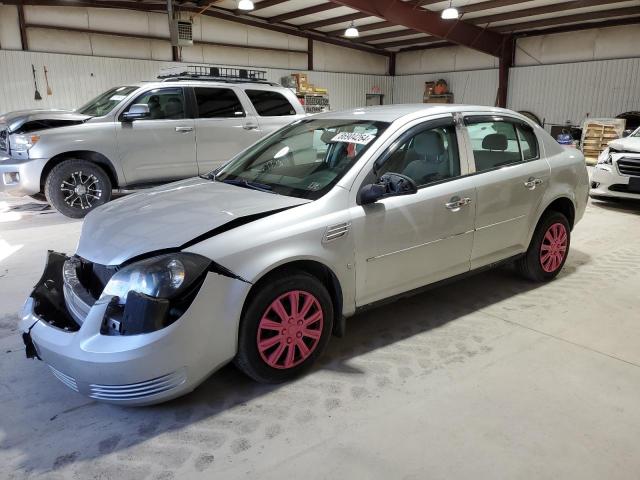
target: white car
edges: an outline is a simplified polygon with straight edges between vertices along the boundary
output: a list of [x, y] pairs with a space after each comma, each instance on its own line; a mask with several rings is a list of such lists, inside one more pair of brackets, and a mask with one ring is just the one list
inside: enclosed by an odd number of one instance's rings
[[590, 195], [594, 198], [617, 198], [640, 199], [640, 127], [627, 137], [611, 141], [599, 157], [596, 165], [592, 173]]
[[21, 326], [28, 356], [42, 359], [66, 386], [100, 401], [136, 405], [160, 402], [191, 391], [220, 366], [232, 361], [258, 382], [281, 382], [303, 373], [320, 356], [332, 333], [342, 335], [345, 318], [360, 310], [504, 262], [515, 261], [525, 277], [535, 281], [550, 281], [560, 272], [569, 252], [571, 229], [581, 219], [588, 199], [588, 177], [582, 153], [559, 146], [546, 132], [525, 117], [509, 110], [472, 106], [395, 105], [319, 115], [299, 120], [263, 139], [214, 172], [122, 198], [97, 209], [86, 217], [75, 255], [51, 253], [44, 273], [24, 307]]

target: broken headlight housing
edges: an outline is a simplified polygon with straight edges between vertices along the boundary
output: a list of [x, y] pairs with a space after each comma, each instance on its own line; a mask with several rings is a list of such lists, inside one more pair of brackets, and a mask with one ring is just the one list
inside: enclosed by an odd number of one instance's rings
[[117, 271], [109, 280], [102, 293], [102, 297], [109, 296], [113, 297], [103, 325], [103, 333], [119, 335], [131, 335], [151, 332], [166, 327], [182, 315], [197, 293], [211, 263], [210, 259], [197, 254], [181, 252], [177, 253], [161, 255], [133, 263]]
[[618, 153], [615, 151], [608, 147], [603, 150], [603, 151], [598, 158], [597, 164], [600, 165], [612, 165], [612, 158], [611, 154], [614, 153]]
[[12, 150], [16, 152], [26, 152], [34, 146], [40, 139], [40, 135], [26, 134], [15, 134], [12, 139], [13, 141]]

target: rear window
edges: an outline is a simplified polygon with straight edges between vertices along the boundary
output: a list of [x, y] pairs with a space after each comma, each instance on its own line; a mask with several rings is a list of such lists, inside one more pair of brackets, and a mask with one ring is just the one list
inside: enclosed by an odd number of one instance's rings
[[296, 110], [292, 105], [282, 94], [273, 91], [257, 90], [245, 90], [245, 91], [256, 110], [259, 115], [264, 117], [275, 116], [287, 116], [296, 114]]
[[195, 87], [194, 91], [196, 99], [199, 118], [226, 118], [245, 117], [245, 112], [235, 92], [231, 89], [221, 88]]

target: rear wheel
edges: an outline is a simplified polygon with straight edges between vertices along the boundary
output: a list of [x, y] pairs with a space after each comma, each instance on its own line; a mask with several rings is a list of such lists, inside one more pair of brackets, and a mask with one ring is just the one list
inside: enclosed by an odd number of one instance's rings
[[303, 272], [289, 272], [276, 279], [264, 283], [250, 301], [240, 324], [238, 352], [235, 361], [236, 365], [249, 376], [262, 383], [279, 383], [296, 377], [308, 369], [320, 355], [328, 342], [333, 323], [333, 309], [330, 296], [324, 285], [314, 277]]
[[67, 217], [76, 218], [82, 218], [92, 210], [110, 200], [112, 191], [111, 181], [106, 173], [97, 165], [88, 161], [79, 159], [71, 159], [64, 161], [53, 168], [45, 180], [45, 194], [48, 201], [54, 208]]
[[533, 281], [539, 282], [551, 280], [560, 272], [566, 260], [570, 245], [570, 226], [568, 220], [561, 212], [548, 212], [539, 222], [526, 254], [517, 262], [517, 266], [522, 275]]

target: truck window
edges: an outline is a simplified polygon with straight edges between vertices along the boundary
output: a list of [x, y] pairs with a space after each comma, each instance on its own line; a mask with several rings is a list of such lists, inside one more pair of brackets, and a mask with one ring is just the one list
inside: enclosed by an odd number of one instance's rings
[[223, 88], [196, 87], [194, 90], [196, 98], [198, 113], [198, 118], [230, 118], [245, 117], [245, 112], [235, 92], [231, 89]]
[[259, 116], [267, 117], [272, 116], [283, 116], [296, 115], [296, 110], [286, 98], [281, 94], [277, 92], [264, 90], [244, 90], [254, 106]]

